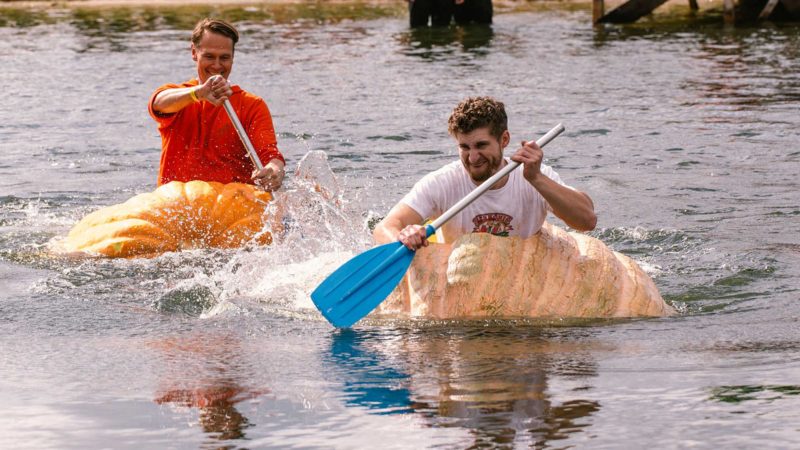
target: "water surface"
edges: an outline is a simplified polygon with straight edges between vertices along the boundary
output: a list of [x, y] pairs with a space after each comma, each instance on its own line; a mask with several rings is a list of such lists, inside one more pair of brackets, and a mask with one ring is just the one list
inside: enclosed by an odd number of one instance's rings
[[[115, 27], [106, 20], [44, 20], [0, 28], [0, 57], [7, 87], [0, 125], [0, 394], [5, 408], [0, 423], [0, 448], [463, 448], [476, 447], [635, 448], [788, 448], [800, 442], [799, 236], [800, 34], [795, 24], [729, 29], [717, 24], [590, 28], [588, 11], [499, 14], [492, 28], [408, 31], [403, 16], [334, 20], [279, 20], [273, 17], [237, 18], [242, 35], [231, 80], [268, 100], [290, 170], [305, 157], [342, 201], [333, 208], [299, 180], [290, 180], [283, 195], [296, 217], [291, 232], [273, 247], [223, 251], [195, 250], [147, 260], [74, 260], [52, 257], [46, 247], [88, 212], [154, 189], [160, 148], [159, 135], [145, 108], [156, 86], [193, 77], [186, 24], [166, 18]], [[337, 265], [371, 245], [368, 224], [381, 216], [425, 173], [457, 157], [445, 127], [450, 109], [465, 96], [498, 96], [509, 108], [512, 141], [534, 138], [561, 121], [568, 131], [547, 147], [546, 158], [569, 183], [592, 194], [600, 220], [592, 235], [639, 261], [680, 316], [665, 319], [608, 321], [364, 322], [352, 330], [334, 331], [315, 310], [307, 294]]]

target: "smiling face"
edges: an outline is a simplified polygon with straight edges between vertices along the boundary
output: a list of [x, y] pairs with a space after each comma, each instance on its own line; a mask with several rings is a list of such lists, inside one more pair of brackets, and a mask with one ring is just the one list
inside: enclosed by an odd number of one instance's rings
[[503, 166], [503, 150], [508, 145], [510, 138], [508, 131], [502, 133], [499, 140], [492, 134], [489, 126], [484, 126], [465, 133], [455, 132], [454, 137], [458, 144], [460, 160], [472, 179], [477, 183], [481, 183], [499, 171]]
[[221, 75], [227, 79], [232, 69], [234, 52], [234, 43], [232, 39], [224, 35], [206, 30], [203, 34], [198, 44], [192, 44], [192, 58], [197, 64], [197, 70], [198, 78], [201, 84], [214, 75]]

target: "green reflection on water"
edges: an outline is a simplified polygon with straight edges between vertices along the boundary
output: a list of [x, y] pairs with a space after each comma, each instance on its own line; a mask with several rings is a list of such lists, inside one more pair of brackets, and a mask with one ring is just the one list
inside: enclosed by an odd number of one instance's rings
[[136, 31], [150, 31], [160, 29], [191, 29], [203, 17], [217, 17], [233, 22], [250, 21], [284, 23], [298, 21], [311, 21], [321, 23], [332, 23], [348, 20], [361, 20], [388, 17], [400, 17], [406, 15], [406, 5], [402, 2], [385, 5], [378, 5], [357, 1], [332, 4], [320, 1], [302, 3], [270, 4], [246, 6], [183, 5], [128, 7], [93, 7], [71, 6], [51, 7], [47, 4], [28, 8], [0, 7], [0, 27], [27, 27], [64, 21], [68, 21], [82, 30], [95, 30], [101, 33], [110, 33]]
[[57, 20], [53, 17], [46, 11], [40, 10], [33, 10], [21, 8], [3, 7], [0, 10], [0, 27], [29, 27], [42, 24], [52, 23]]
[[759, 268], [745, 267], [731, 274], [708, 283], [691, 287], [685, 292], [663, 295], [664, 299], [671, 304], [693, 304], [697, 312], [709, 313], [727, 308], [732, 304], [761, 297], [767, 294], [753, 286], [760, 280], [768, 280], [774, 278], [776, 271], [774, 266], [767, 265]]
[[781, 399], [790, 396], [800, 395], [800, 386], [794, 385], [735, 385], [733, 386], [720, 386], [712, 389], [711, 399], [720, 402], [736, 404], [753, 400], [771, 401]]

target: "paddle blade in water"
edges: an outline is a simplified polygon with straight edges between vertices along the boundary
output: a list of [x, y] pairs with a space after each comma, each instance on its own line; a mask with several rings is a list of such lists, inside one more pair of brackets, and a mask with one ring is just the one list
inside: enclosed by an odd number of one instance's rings
[[324, 280], [311, 294], [311, 298], [324, 317], [336, 327], [349, 327], [369, 313], [388, 296], [400, 281], [410, 265], [415, 253], [398, 241], [373, 248], [352, 258]]

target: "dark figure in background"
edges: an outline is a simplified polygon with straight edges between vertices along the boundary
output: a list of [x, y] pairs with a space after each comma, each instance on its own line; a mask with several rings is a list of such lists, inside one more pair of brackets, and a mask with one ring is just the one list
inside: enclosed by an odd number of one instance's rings
[[454, 0], [454, 18], [457, 24], [462, 25], [473, 23], [478, 24], [492, 24], [493, 9], [491, 0]]
[[453, 13], [454, 0], [408, 0], [409, 5], [410, 27], [427, 27], [430, 18], [431, 26], [441, 27], [450, 25]]
[[457, 24], [462, 25], [473, 23], [482, 24], [491, 24], [493, 12], [491, 0], [409, 0], [410, 27], [427, 27], [430, 18], [430, 26], [449, 26], [454, 17]]

